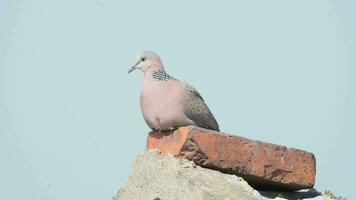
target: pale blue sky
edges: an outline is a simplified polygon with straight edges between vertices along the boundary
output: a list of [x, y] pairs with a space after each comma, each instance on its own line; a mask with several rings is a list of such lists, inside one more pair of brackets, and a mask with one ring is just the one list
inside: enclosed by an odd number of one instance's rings
[[293, 1], [278, 0], [266, 1], [178, 1], [156, 0], [151, 1], [89, 0], [0, 0], [0, 199], [62, 200], [81, 199], [89, 200], [108, 199], [125, 183], [137, 154], [144, 149], [148, 129], [141, 115], [138, 102], [142, 81], [142, 74], [137, 71], [128, 75], [126, 71], [139, 51], [153, 50], [160, 54], [169, 74], [193, 84], [204, 97], [219, 123], [222, 131], [251, 138], [308, 150], [315, 153], [317, 161], [317, 173], [316, 188], [321, 191], [328, 189], [352, 199], [356, 199], [355, 182], [356, 80], [356, 1], [305, 0]]

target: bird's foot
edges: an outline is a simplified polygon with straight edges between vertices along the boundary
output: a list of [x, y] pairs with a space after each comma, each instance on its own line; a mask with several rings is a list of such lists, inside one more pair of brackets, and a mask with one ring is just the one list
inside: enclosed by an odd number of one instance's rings
[[172, 131], [179, 129], [176, 127], [171, 127], [167, 130]]

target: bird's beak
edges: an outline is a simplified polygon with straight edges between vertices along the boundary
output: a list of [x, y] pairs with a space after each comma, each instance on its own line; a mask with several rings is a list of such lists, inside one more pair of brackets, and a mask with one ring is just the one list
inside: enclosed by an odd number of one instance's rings
[[128, 73], [129, 73], [135, 70], [136, 68], [137, 70], [137, 66], [135, 65], [131, 67], [128, 71]]
[[128, 73], [129, 73], [137, 69], [141, 69], [138, 67], [137, 67], [140, 63], [141, 61], [140, 60], [136, 62], [128, 71]]

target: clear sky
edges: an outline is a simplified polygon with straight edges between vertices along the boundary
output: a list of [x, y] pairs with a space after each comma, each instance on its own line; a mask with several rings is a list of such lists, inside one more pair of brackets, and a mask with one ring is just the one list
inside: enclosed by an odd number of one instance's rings
[[141, 50], [153, 50], [160, 54], [168, 73], [195, 86], [203, 96], [219, 123], [222, 131], [251, 138], [303, 149], [315, 153], [317, 161], [316, 188], [322, 192], [326, 189], [355, 200], [356, 160], [355, 154], [356, 130], [356, 1], [307, 0], [291, 1], [280, 0], [232, 1], [178, 1], [156, 0], [149, 1], [123, 0], [0, 0], [0, 199], [67, 200], [83, 199], [87, 200], [108, 199], [125, 183], [137, 154], [144, 149], [148, 130], [139, 109], [139, 95], [142, 83], [142, 74], [138, 71], [126, 74], [135, 57]]

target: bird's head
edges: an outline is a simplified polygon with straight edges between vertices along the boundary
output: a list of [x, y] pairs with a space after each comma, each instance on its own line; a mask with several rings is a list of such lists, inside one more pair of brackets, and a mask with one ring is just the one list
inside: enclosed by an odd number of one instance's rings
[[164, 71], [164, 67], [160, 58], [157, 54], [151, 51], [143, 51], [145, 52], [141, 52], [136, 58], [134, 64], [128, 71], [128, 73], [132, 72], [133, 71], [136, 69], [138, 69], [145, 73], [148, 71], [155, 70], [159, 69], [160, 70]]

